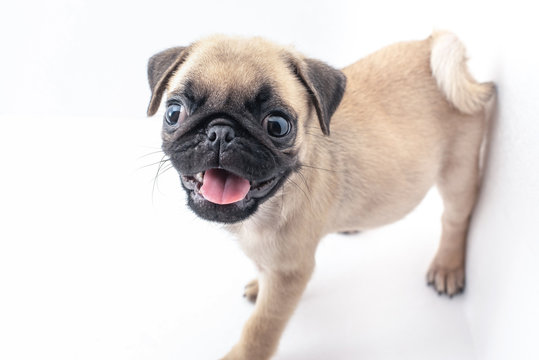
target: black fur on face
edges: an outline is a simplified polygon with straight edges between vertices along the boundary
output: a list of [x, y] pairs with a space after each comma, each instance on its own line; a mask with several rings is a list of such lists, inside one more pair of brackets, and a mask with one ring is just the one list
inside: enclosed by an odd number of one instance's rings
[[[188, 195], [188, 204], [200, 217], [218, 222], [233, 223], [246, 219], [255, 212], [260, 204], [272, 196], [283, 184], [289, 175], [299, 167], [295, 143], [298, 130], [297, 114], [279, 95], [279, 90], [295, 81], [297, 86], [304, 88], [305, 98], [315, 110], [323, 133], [329, 135], [330, 120], [344, 94], [347, 79], [342, 72], [319, 61], [302, 57], [258, 39], [242, 40], [221, 37], [212, 39], [207, 47], [204, 42], [164, 50], [151, 57], [148, 63], [148, 79], [152, 94], [147, 112], [148, 116], [154, 115], [159, 107], [162, 95], [174, 78], [175, 88], [168, 92], [167, 108], [163, 129], [163, 150], [179, 173], [182, 184]], [[270, 71], [275, 66], [288, 70], [290, 78], [281, 83], [275, 80], [286, 75], [281, 71]], [[228, 184], [234, 191], [228, 193]], [[198, 59], [191, 58], [199, 53]], [[181, 79], [178, 71], [181, 67]]]
[[[163, 150], [180, 175], [182, 185], [187, 193], [189, 206], [197, 215], [205, 219], [225, 223], [233, 223], [244, 220], [254, 213], [260, 204], [272, 196], [281, 187], [288, 177], [297, 167], [297, 155], [293, 147], [297, 131], [297, 114], [278, 97], [271, 84], [263, 84], [257, 88], [246, 90], [230, 89], [229, 93], [218, 96], [194, 81], [186, 81], [183, 87], [171, 93], [167, 101], [167, 107], [180, 105], [187, 115], [175, 125], [164, 120], [163, 129]], [[249, 180], [251, 188], [243, 200], [225, 205], [215, 204], [205, 199], [199, 192], [204, 174], [208, 169], [221, 169]], [[269, 135], [263, 121], [270, 116], [276, 116], [286, 120], [290, 126], [289, 131], [283, 136], [277, 137]], [[227, 140], [215, 141], [215, 128], [227, 128]]]

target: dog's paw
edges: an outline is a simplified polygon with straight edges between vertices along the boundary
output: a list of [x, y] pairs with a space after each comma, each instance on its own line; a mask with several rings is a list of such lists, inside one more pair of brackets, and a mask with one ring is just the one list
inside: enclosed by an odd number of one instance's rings
[[339, 234], [344, 235], [356, 235], [361, 233], [361, 231], [357, 230], [348, 230], [350, 231], [345, 231], [339, 232]]
[[247, 356], [245, 353], [244, 349], [238, 345], [235, 345], [226, 356], [220, 359], [221, 360], [251, 360], [258, 359], [263, 360], [266, 358]]
[[243, 296], [250, 301], [254, 303], [255, 303], [258, 295], [259, 289], [259, 284], [257, 279], [254, 279], [245, 286], [244, 292]]
[[451, 297], [464, 291], [465, 283], [465, 275], [464, 266], [460, 266], [453, 268], [445, 267], [433, 262], [430, 267], [427, 273], [427, 284], [434, 287], [433, 288], [437, 291], [439, 295], [446, 294]]

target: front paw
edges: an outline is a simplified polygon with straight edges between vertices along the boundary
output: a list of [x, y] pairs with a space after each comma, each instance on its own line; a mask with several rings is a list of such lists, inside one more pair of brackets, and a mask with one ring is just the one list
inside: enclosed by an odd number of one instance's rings
[[251, 344], [248, 346], [244, 343], [241, 342], [235, 345], [228, 354], [220, 360], [270, 360], [276, 349], [272, 346], [268, 346], [260, 345], [254, 346]]
[[434, 260], [427, 273], [427, 284], [432, 286], [439, 295], [446, 294], [450, 297], [463, 292], [465, 284], [465, 274], [464, 265], [453, 267], [448, 267], [439, 264]]
[[257, 279], [255, 279], [247, 284], [245, 287], [244, 294], [243, 296], [249, 300], [250, 302], [255, 303], [259, 292], [259, 284]]
[[235, 346], [226, 356], [219, 360], [255, 360], [253, 359], [249, 359], [249, 358], [245, 356], [244, 352], [237, 346]]

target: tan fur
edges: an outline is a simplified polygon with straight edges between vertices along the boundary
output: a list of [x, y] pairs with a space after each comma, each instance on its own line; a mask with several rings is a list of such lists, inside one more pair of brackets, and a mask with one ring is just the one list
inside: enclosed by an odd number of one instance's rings
[[[477, 194], [479, 150], [485, 131], [485, 105], [493, 93], [493, 84], [478, 84], [469, 74], [465, 65], [464, 47], [451, 33], [437, 33], [423, 41], [400, 43], [385, 48], [343, 69], [347, 79], [346, 91], [339, 107], [331, 120], [331, 136], [323, 136], [305, 88], [286, 65], [281, 54], [287, 53], [300, 59], [302, 55], [260, 39], [249, 40], [219, 37], [204, 40], [195, 45], [189, 57], [174, 75], [168, 85], [168, 92], [180, 88], [187, 74], [196, 74], [197, 81], [206, 82], [215, 92], [224, 94], [231, 89], [244, 93], [263, 79], [272, 79], [280, 94], [298, 114], [300, 127], [295, 145], [303, 166], [298, 173], [294, 173], [277, 194], [263, 204], [250, 219], [226, 228], [238, 235], [241, 248], [256, 264], [260, 271], [259, 281], [251, 283], [246, 290], [247, 297], [257, 299], [253, 314], [244, 327], [240, 341], [223, 360], [268, 360], [277, 348], [279, 339], [303, 292], [314, 268], [316, 248], [321, 238], [327, 233], [368, 229], [399, 220], [417, 206], [432, 185], [437, 184], [444, 201], [443, 229], [440, 247], [428, 272], [428, 280], [437, 291], [453, 295], [461, 291], [464, 285], [464, 266], [467, 228]], [[227, 55], [217, 59], [213, 57], [214, 49], [227, 48]]]

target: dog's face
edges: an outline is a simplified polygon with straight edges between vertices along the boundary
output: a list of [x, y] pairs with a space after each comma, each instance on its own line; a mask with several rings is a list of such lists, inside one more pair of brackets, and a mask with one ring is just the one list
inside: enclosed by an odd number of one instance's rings
[[323, 132], [329, 134], [329, 119], [340, 102], [344, 91], [345, 79], [341, 72], [315, 60], [304, 59], [292, 51], [259, 39], [239, 39], [223, 37], [213, 37], [184, 48], [173, 48], [154, 55], [148, 64], [148, 75], [152, 94], [148, 114], [154, 115], [166, 90], [167, 98], [163, 126], [163, 150], [180, 175], [181, 182], [187, 193], [189, 206], [202, 218], [225, 223], [234, 223], [245, 219], [254, 213], [260, 204], [272, 196], [285, 182], [288, 176], [300, 166], [305, 126], [318, 117]]

